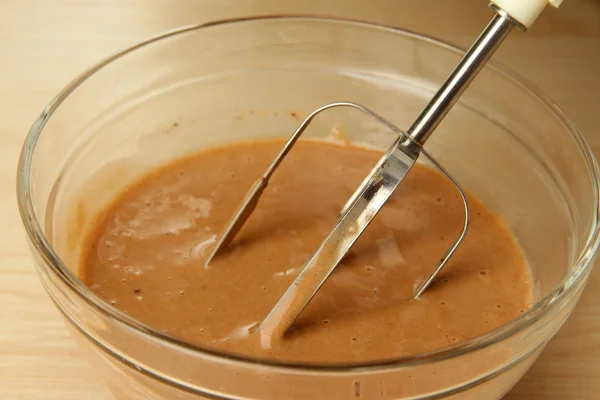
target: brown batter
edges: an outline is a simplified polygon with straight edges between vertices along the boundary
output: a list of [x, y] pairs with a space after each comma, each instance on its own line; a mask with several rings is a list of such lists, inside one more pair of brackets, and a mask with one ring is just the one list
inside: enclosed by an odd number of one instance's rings
[[462, 205], [453, 187], [436, 172], [418, 164], [289, 331], [285, 338], [266, 351], [251, 332], [272, 308], [337, 220], [340, 209], [382, 154], [378, 152], [350, 146], [300, 141], [276, 172], [259, 205], [228, 251], [224, 252], [205, 269], [204, 262], [216, 238], [252, 183], [260, 176], [284, 143], [277, 141], [230, 146], [193, 156], [162, 168], [128, 190], [99, 220], [83, 260], [83, 279], [97, 295], [147, 325], [202, 346], [264, 358], [311, 362], [350, 362], [380, 360], [434, 350], [476, 337], [518, 316], [531, 302], [530, 276], [520, 250], [500, 219], [469, 195], [472, 217], [467, 239], [431, 288], [418, 301], [410, 301], [416, 281], [425, 277], [461, 229]]

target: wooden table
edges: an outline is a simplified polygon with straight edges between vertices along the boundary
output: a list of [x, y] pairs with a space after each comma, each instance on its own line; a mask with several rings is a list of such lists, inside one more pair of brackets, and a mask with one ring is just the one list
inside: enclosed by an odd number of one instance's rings
[[[39, 283], [30, 260], [15, 203], [15, 168], [21, 144], [32, 121], [52, 96], [82, 70], [108, 54], [165, 29], [211, 19], [244, 15], [288, 12], [337, 15], [392, 24], [439, 37], [460, 45], [468, 45], [491, 16], [483, 0], [357, 0], [288, 2], [277, 0], [223, 0], [219, 1], [177, 0], [107, 0], [103, 1], [35, 0], [8, 0], [0, 8], [0, 196], [0, 399], [108, 400], [111, 396], [71, 340], [60, 317]], [[560, 11], [548, 10], [528, 34], [514, 33], [496, 56], [538, 85], [559, 103], [579, 126], [596, 152], [600, 155], [600, 0], [567, 0]], [[600, 392], [600, 269], [596, 269], [578, 306], [568, 322], [527, 375], [507, 397], [511, 400], [599, 399]]]

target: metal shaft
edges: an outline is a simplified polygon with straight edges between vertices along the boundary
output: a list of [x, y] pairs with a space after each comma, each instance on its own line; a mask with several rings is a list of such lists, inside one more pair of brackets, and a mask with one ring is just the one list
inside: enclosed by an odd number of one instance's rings
[[[415, 141], [424, 144], [472, 81], [515, 26], [514, 20], [504, 13], [497, 13], [452, 72], [438, 91], [417, 118], [407, 132]], [[405, 140], [402, 145], [416, 145]]]

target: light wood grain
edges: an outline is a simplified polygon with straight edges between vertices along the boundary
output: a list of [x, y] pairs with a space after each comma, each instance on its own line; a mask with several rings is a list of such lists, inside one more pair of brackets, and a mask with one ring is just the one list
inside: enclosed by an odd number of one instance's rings
[[[0, 399], [80, 399], [109, 400], [111, 396], [71, 340], [60, 317], [38, 281], [29, 257], [16, 208], [14, 189], [16, 163], [21, 144], [32, 121], [54, 94], [78, 73], [102, 57], [155, 33], [181, 25], [225, 17], [287, 12], [336, 15], [396, 25], [438, 37], [460, 45], [468, 45], [491, 16], [483, 0], [362, 0], [328, 1], [311, 0], [299, 2], [273, 0], [255, 1], [135, 0], [77, 1], [14, 0], [0, 5]], [[600, 2], [596, 0], [568, 0], [560, 11], [548, 10], [528, 34], [514, 34], [496, 56], [539, 86], [558, 102], [576, 122], [596, 152], [600, 153]], [[568, 322], [527, 375], [508, 396], [509, 400], [562, 399], [592, 400], [600, 397], [600, 270], [596, 269], [578, 306]], [[439, 13], [429, 13], [434, 7]]]

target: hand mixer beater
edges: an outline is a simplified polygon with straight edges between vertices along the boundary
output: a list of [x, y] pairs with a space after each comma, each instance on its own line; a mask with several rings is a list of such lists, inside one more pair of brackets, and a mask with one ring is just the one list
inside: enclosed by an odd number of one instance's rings
[[397, 134], [398, 138], [347, 202], [337, 223], [302, 269], [292, 284], [260, 325], [258, 329], [263, 347], [270, 348], [273, 337], [282, 336], [304, 309], [412, 168], [420, 155], [430, 160], [456, 188], [462, 199], [464, 207], [464, 223], [460, 233], [428, 276], [417, 285], [414, 295], [415, 300], [424, 293], [460, 245], [466, 234], [469, 222], [469, 208], [464, 191], [448, 173], [423, 147], [427, 140], [473, 79], [515, 26], [524, 31], [533, 23], [548, 3], [558, 7], [562, 0], [492, 0], [490, 6], [496, 14], [415, 121], [405, 133], [381, 116], [358, 104], [347, 102], [339, 102], [328, 104], [314, 111], [305, 118], [260, 179], [254, 183], [245, 198], [224, 229], [206, 263], [225, 250], [240, 230], [255, 208], [273, 173], [314, 118], [322, 112], [335, 107], [349, 107], [361, 111]]

